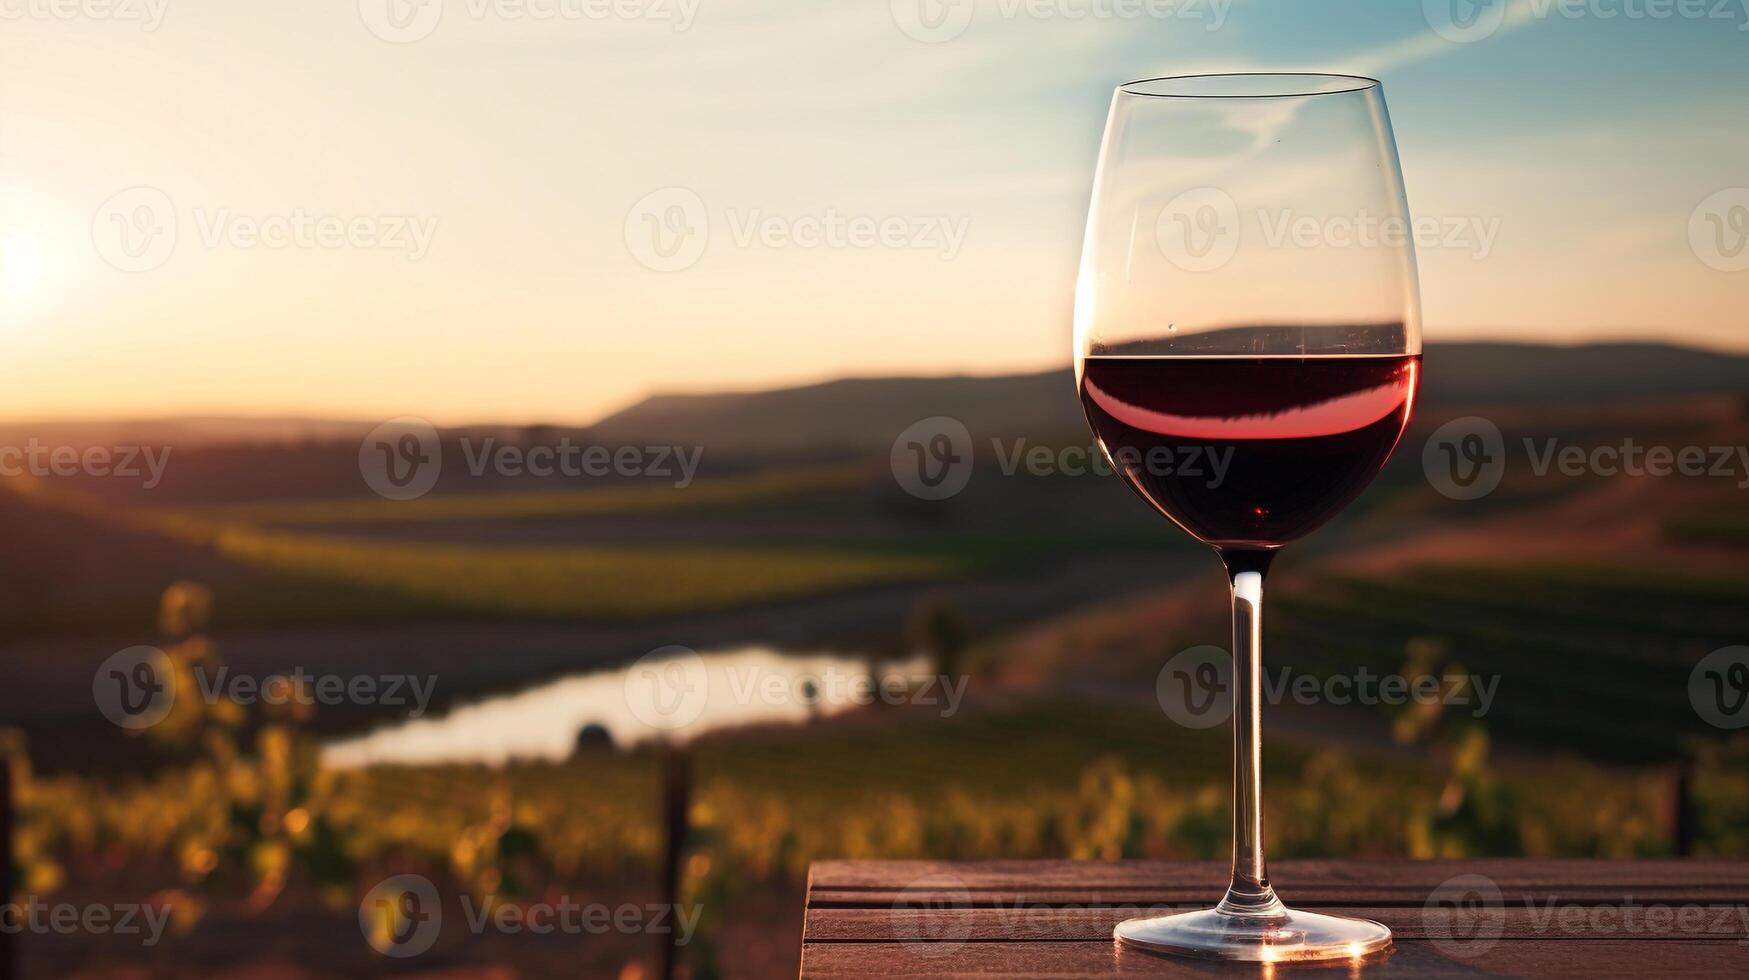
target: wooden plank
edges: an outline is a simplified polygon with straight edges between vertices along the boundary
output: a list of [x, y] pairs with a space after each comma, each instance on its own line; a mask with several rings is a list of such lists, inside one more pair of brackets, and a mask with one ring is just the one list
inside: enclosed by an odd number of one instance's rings
[[[1382, 920], [1398, 938], [1393, 953], [1364, 963], [1367, 975], [1468, 976], [1507, 974], [1749, 976], [1749, 861], [1484, 860], [1480, 861], [1283, 861], [1271, 866], [1272, 877], [1291, 904]], [[803, 948], [803, 976], [908, 975], [1258, 975], [1258, 967], [1172, 958], [1119, 949], [1109, 938], [1114, 923], [1135, 915], [1207, 906], [1225, 884], [1225, 862], [1122, 862], [1006, 861], [967, 863], [909, 862], [819, 862], [811, 869]], [[1472, 891], [1450, 888], [1451, 879], [1498, 888], [1499, 896], [1477, 904]], [[1352, 976], [1355, 963], [1295, 967], [1292, 972]]]
[[[1286, 861], [1271, 865], [1271, 878], [1289, 903], [1309, 908], [1364, 905], [1419, 906], [1455, 878], [1481, 875], [1499, 889], [1505, 904], [1568, 902], [1599, 904], [1604, 902], [1727, 903], [1749, 899], [1749, 862], [1657, 861], [1491, 861], [1387, 862]], [[812, 870], [809, 905], [820, 908], [890, 907], [896, 905], [1001, 906], [1019, 904], [1170, 905], [1210, 903], [1224, 889], [1227, 867], [1216, 862], [1127, 862], [1120, 864], [1057, 862], [821, 862]]]
[[[1282, 860], [1269, 863], [1273, 880], [1338, 885], [1433, 886], [1457, 874], [1483, 874], [1502, 884], [1620, 885], [1627, 884], [1678, 886], [1697, 884], [1749, 886], [1749, 861], [1677, 859], [1631, 860], [1559, 859], [1483, 859], [1475, 860]], [[1224, 884], [1229, 865], [1224, 861], [1168, 861], [1080, 862], [1053, 860], [955, 862], [933, 861], [827, 861], [815, 862], [810, 872], [814, 886], [827, 889], [894, 888], [931, 874], [951, 874], [964, 880], [969, 887], [1053, 887], [1148, 886], [1162, 884]]]
[[946, 950], [913, 944], [849, 943], [804, 943], [801, 975], [806, 978], [869, 976], [972, 976], [1083, 977], [1101, 975], [1281, 977], [1353, 977], [1359, 965], [1367, 977], [1468, 977], [1510, 975], [1742, 977], [1749, 969], [1749, 949], [1730, 941], [1678, 940], [1659, 942], [1604, 940], [1574, 942], [1503, 942], [1481, 955], [1468, 958], [1444, 954], [1431, 943], [1411, 940], [1398, 942], [1389, 953], [1356, 964], [1349, 960], [1323, 965], [1294, 965], [1275, 972], [1254, 964], [1232, 964], [1156, 956], [1123, 950], [1108, 942], [968, 943]]
[[[881, 908], [904, 907], [986, 908], [1081, 905], [1147, 907], [1155, 906], [1198, 907], [1211, 905], [1221, 896], [1224, 884], [1209, 888], [1131, 890], [969, 891], [937, 886], [932, 880], [911, 889], [891, 892], [822, 892], [811, 897], [809, 908]], [[1541, 905], [1550, 903], [1595, 905], [1633, 902], [1672, 905], [1695, 904], [1727, 904], [1744, 900], [1745, 890], [1732, 888], [1680, 889], [1633, 885], [1616, 888], [1597, 886], [1582, 888], [1545, 887], [1541, 890], [1502, 889], [1500, 904], [1518, 906]], [[1449, 892], [1445, 889], [1359, 890], [1346, 894], [1315, 891], [1277, 880], [1277, 888], [1285, 903], [1310, 909], [1358, 906], [1389, 908], [1419, 908]]]
[[[1711, 938], [1749, 941], [1749, 906], [1727, 905], [1625, 909], [1612, 906], [1559, 906], [1552, 908], [1441, 908], [1433, 912], [1419, 908], [1336, 907], [1325, 910], [1337, 914], [1374, 919], [1388, 926], [1399, 939], [1437, 938], [1457, 947], [1467, 942], [1478, 946], [1488, 941], [1602, 939], [1644, 939], [1656, 941]], [[1034, 907], [1005, 909], [811, 909], [806, 912], [805, 938], [813, 942], [1017, 942], [1110, 940], [1114, 926], [1125, 919], [1201, 907], [1074, 908]]]

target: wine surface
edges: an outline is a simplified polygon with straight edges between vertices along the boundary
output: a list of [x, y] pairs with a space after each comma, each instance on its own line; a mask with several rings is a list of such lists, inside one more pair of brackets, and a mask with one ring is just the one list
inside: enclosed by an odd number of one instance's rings
[[1223, 549], [1272, 549], [1314, 531], [1359, 495], [1387, 460], [1408, 421], [1419, 378], [1420, 355], [1333, 357], [1162, 357], [1094, 355], [1084, 359], [1079, 383], [1082, 403], [1091, 426], [1117, 471], [1143, 498], [1198, 539]]

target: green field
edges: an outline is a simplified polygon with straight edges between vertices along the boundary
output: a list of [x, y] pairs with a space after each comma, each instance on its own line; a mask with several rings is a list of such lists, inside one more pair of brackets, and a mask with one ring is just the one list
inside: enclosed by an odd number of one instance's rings
[[470, 521], [475, 522], [544, 520], [680, 510], [725, 510], [869, 483], [871, 469], [858, 465], [833, 465], [770, 470], [698, 481], [679, 493], [666, 484], [578, 490], [548, 490], [430, 495], [402, 502], [373, 497], [255, 502], [158, 511], [164, 516], [213, 523], [273, 527]]
[[1749, 547], [1749, 515], [1733, 512], [1672, 518], [1664, 523], [1665, 537], [1674, 543]]
[[1360, 663], [1376, 670], [1397, 670], [1411, 641], [1434, 644], [1444, 658], [1473, 674], [1499, 676], [1499, 692], [1487, 721], [1493, 732], [1524, 744], [1623, 762], [1654, 762], [1685, 757], [1689, 739], [1720, 735], [1699, 718], [1688, 699], [1688, 674], [1701, 656], [1749, 637], [1749, 586], [1738, 580], [1673, 574], [1623, 566], [1545, 566], [1506, 569], [1428, 568], [1389, 578], [1328, 578], [1306, 590], [1277, 597], [1271, 617], [1272, 649], [1312, 673], [1350, 672]]
[[404, 544], [228, 527], [213, 531], [212, 544], [221, 554], [272, 572], [304, 577], [319, 576], [421, 604], [434, 604], [453, 611], [515, 616], [598, 618], [631, 617], [720, 609], [884, 583], [943, 577], [957, 570], [953, 563], [924, 557], [888, 556], [796, 548], [574, 547], [511, 547]]
[[[770, 506], [868, 481], [863, 470], [838, 467], [788, 470], [702, 482], [682, 493], [654, 489], [486, 494], [395, 502], [383, 500], [312, 501], [166, 510], [119, 510], [71, 492], [33, 493], [23, 501], [79, 522], [85, 549], [95, 554], [118, 537], [141, 538], [134, 548], [160, 560], [169, 576], [123, 583], [89, 600], [96, 611], [131, 610], [139, 623], [147, 621], [144, 609], [174, 577], [207, 578], [202, 571], [181, 571], [211, 558], [237, 571], [213, 581], [226, 623], [306, 621], [315, 610], [333, 622], [424, 618], [539, 617], [603, 620], [716, 610], [894, 583], [951, 578], [1019, 548], [1013, 541], [947, 542], [932, 548], [895, 540], [831, 543], [589, 544], [528, 545], [379, 539], [303, 528], [403, 521], [506, 523], [683, 509], [710, 513], [757, 504]], [[69, 590], [57, 590], [50, 598], [59, 610], [51, 620], [81, 622]]]

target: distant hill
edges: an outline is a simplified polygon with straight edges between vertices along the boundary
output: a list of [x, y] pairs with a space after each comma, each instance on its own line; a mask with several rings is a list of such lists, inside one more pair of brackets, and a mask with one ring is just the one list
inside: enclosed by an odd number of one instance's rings
[[803, 387], [742, 394], [658, 395], [593, 425], [591, 435], [607, 443], [634, 443], [684, 440], [698, 442], [722, 451], [751, 450], [780, 452], [888, 447], [897, 433], [915, 421], [932, 416], [950, 416], [963, 422], [973, 432], [1056, 435], [1081, 422], [1070, 371], [1066, 369], [1035, 374], [986, 377], [958, 376], [931, 378], [851, 378]]
[[80, 447], [95, 446], [140, 445], [189, 447], [219, 445], [267, 445], [359, 439], [379, 422], [288, 417], [187, 416], [156, 419], [115, 420], [60, 420], [0, 422], [0, 446], [23, 446], [32, 438], [42, 443]]
[[[976, 435], [1037, 438], [1085, 437], [1085, 428], [1068, 368], [1023, 375], [849, 378], [806, 386], [742, 393], [666, 394], [652, 396], [587, 428], [485, 425], [448, 430], [447, 437], [494, 435], [504, 442], [545, 443], [563, 436], [606, 444], [704, 444], [716, 454], [835, 454], [888, 449], [895, 434], [917, 420], [938, 415], [957, 417]], [[1749, 356], [1649, 343], [1558, 346], [1499, 343], [1431, 344], [1421, 403], [1432, 407], [1496, 403], [1519, 405], [1749, 392]], [[23, 445], [29, 438], [56, 445], [169, 445], [202, 452], [218, 470], [252, 470], [244, 461], [264, 446], [282, 455], [289, 445], [312, 457], [332, 457], [316, 476], [300, 454], [298, 465], [271, 475], [289, 495], [356, 491], [356, 442], [380, 420], [195, 417], [151, 420], [0, 423], [0, 446]], [[179, 466], [193, 477], [207, 464], [183, 455]]]
[[1427, 364], [1422, 397], [1429, 404], [1469, 404], [1497, 402], [1527, 404], [1685, 395], [1749, 393], [1749, 356], [1652, 343], [1594, 344], [1568, 347], [1503, 343], [1430, 344], [1424, 357]]
[[[657, 395], [603, 420], [592, 429], [597, 438], [610, 443], [697, 441], [720, 451], [790, 451], [810, 449], [885, 449], [897, 432], [921, 418], [938, 415], [957, 417], [973, 432], [1044, 438], [1085, 432], [1069, 369], [1032, 374], [988, 377], [854, 378], [801, 387], [740, 394]], [[1427, 348], [1423, 404], [1434, 406], [1495, 403], [1528, 404], [1702, 394], [1749, 393], [1749, 357], [1659, 344], [1601, 344], [1571, 347], [1498, 343], [1433, 344]]]

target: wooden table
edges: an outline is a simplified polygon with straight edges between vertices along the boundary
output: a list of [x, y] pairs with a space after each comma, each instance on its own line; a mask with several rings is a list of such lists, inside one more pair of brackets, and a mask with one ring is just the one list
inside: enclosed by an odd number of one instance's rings
[[1144, 911], [1211, 905], [1225, 885], [1226, 862], [1126, 862], [1008, 861], [968, 863], [901, 861], [822, 861], [810, 868], [801, 969], [803, 977], [979, 974], [1074, 977], [1107, 974], [1405, 976], [1558, 975], [1609, 976], [1684, 975], [1749, 977], [1749, 862], [1682, 860], [1494, 860], [1434, 861], [1277, 861], [1269, 867], [1278, 891], [1291, 906], [1364, 916], [1385, 923], [1397, 937], [1393, 950], [1357, 963], [1259, 965], [1177, 959], [1118, 949], [1110, 937], [1114, 923]]

